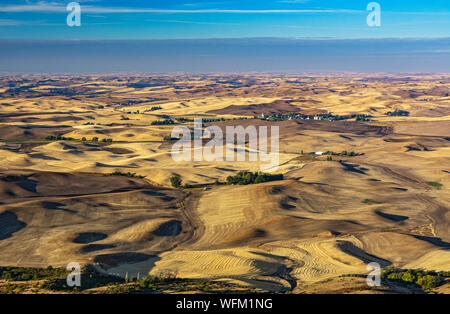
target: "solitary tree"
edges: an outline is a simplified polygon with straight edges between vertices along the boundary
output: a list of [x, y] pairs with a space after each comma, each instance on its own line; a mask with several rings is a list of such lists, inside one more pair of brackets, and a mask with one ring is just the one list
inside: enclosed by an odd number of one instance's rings
[[182, 181], [180, 177], [180, 176], [177, 175], [170, 178], [171, 183], [174, 188], [180, 188], [182, 185]]

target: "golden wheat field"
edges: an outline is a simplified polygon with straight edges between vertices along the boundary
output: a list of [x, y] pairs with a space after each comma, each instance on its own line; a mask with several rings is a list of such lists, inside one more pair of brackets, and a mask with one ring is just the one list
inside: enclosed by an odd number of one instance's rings
[[[103, 273], [142, 277], [171, 272], [180, 278], [213, 280], [272, 292], [289, 291], [296, 293], [351, 292], [363, 293], [369, 290], [360, 277], [368, 274], [367, 263], [378, 262], [382, 267], [450, 271], [450, 76], [446, 74], [426, 75], [404, 75], [349, 73], [345, 74], [309, 74], [109, 75], [4, 75], [0, 80], [0, 266], [29, 267], [63, 267], [72, 262], [94, 266]], [[170, 136], [174, 126], [193, 127], [193, 118], [204, 118], [204, 127], [251, 126], [279, 126], [279, 154], [276, 173], [283, 174], [283, 180], [252, 184], [216, 184], [241, 171], [257, 172], [264, 168], [264, 162], [244, 161], [175, 161], [170, 154], [175, 141]], [[275, 119], [293, 113], [318, 117], [347, 117], [339, 122], [328, 119]], [[405, 292], [408, 288], [384, 286], [374, 292]], [[185, 186], [174, 188], [170, 180], [178, 175]], [[436, 292], [448, 293], [449, 282], [437, 288]], [[173, 124], [156, 122], [171, 120]]]

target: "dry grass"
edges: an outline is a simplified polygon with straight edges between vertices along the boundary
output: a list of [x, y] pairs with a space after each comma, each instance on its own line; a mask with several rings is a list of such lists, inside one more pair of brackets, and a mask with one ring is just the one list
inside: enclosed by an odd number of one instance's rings
[[[347, 279], [338, 279], [341, 274], [366, 274], [366, 262], [377, 261], [383, 266], [450, 270], [449, 242], [450, 170], [450, 98], [441, 91], [450, 89], [450, 78], [446, 76], [418, 76], [412, 81], [381, 75], [371, 80], [364, 74], [302, 77], [255, 75], [229, 76], [235, 83], [212, 84], [224, 78], [217, 76], [160, 76], [157, 84], [146, 77], [94, 76], [75, 82], [70, 76], [58, 78], [60, 85], [80, 90], [77, 96], [48, 95], [51, 87], [38, 84], [15, 96], [2, 95], [0, 118], [0, 203], [0, 265], [36, 267], [61, 266], [74, 261], [84, 264], [98, 263], [103, 271], [121, 275], [156, 274], [166, 271], [175, 271], [183, 278], [224, 280], [271, 291], [290, 290], [297, 292], [346, 292], [344, 286], [352, 291], [377, 292]], [[170, 156], [171, 143], [163, 140], [172, 131], [172, 126], [151, 126], [151, 121], [160, 120], [162, 116], [224, 118], [252, 117], [260, 110], [290, 111], [293, 107], [303, 112], [330, 112], [341, 115], [363, 113], [372, 115], [372, 123], [288, 121], [273, 123], [256, 120], [239, 120], [216, 123], [222, 127], [229, 125], [280, 125], [280, 166], [277, 172], [284, 173], [285, 181], [245, 186], [215, 186], [210, 190], [172, 190], [169, 178], [178, 174], [187, 184], [209, 184], [242, 170], [259, 171], [261, 164], [248, 162], [174, 162]], [[346, 150], [361, 153], [355, 157], [334, 156], [332, 161], [312, 156], [309, 152]], [[45, 136], [59, 134], [77, 139], [73, 141], [44, 141]], [[96, 233], [100, 238], [84, 243], [77, 243], [76, 238], [86, 233]], [[384, 114], [395, 109], [410, 111], [410, 117], [392, 117]], [[146, 179], [104, 175], [114, 172], [133, 173]], [[94, 137], [112, 139], [113, 143], [96, 143], [88, 141]], [[148, 80], [149, 86], [136, 88], [129, 84]], [[153, 106], [160, 106], [162, 110], [150, 111]], [[301, 78], [302, 84], [291, 82]]]

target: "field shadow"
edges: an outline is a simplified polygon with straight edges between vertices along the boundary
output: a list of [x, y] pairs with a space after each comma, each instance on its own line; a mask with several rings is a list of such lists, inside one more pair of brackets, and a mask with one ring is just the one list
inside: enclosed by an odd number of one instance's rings
[[366, 171], [369, 169], [359, 167], [359, 165], [355, 164], [351, 164], [343, 162], [339, 162], [344, 166], [344, 170], [347, 171], [360, 174], [367, 175]]
[[45, 201], [41, 203], [45, 210], [57, 210], [66, 212], [74, 214], [78, 212], [76, 211], [64, 208], [61, 207], [66, 206], [65, 204], [55, 202]]
[[172, 220], [167, 222], [160, 225], [153, 233], [154, 235], [159, 236], [176, 236], [180, 234], [182, 230], [182, 222], [178, 220]]
[[155, 191], [148, 190], [145, 190], [141, 191], [141, 193], [146, 195], [160, 197], [166, 197], [167, 195], [163, 193]]
[[393, 264], [389, 261], [379, 257], [369, 254], [352, 243], [348, 241], [338, 240], [337, 243], [338, 248], [344, 252], [352, 256], [357, 258], [367, 264], [372, 262], [376, 262], [380, 264], [383, 268], [391, 265]]
[[442, 247], [440, 248], [450, 249], [450, 243], [448, 242], [443, 241], [441, 238], [424, 236], [416, 235], [411, 235], [417, 239], [425, 241], [437, 246]]
[[47, 160], [54, 161], [59, 161], [60, 159], [53, 157], [42, 154], [37, 153], [35, 154], [29, 154], [29, 157], [37, 159]]
[[95, 232], [85, 232], [83, 233], [79, 233], [75, 239], [72, 241], [75, 243], [86, 244], [99, 241], [107, 238], [108, 237], [107, 234]]
[[131, 252], [123, 252], [119, 253], [104, 254], [98, 255], [94, 258], [94, 262], [110, 267], [113, 267], [124, 264], [133, 264], [148, 261], [148, 260], [157, 258], [159, 260], [157, 256], [141, 253]]
[[401, 222], [406, 220], [410, 218], [406, 216], [404, 216], [398, 215], [385, 213], [380, 211], [375, 211], [375, 215], [376, 214], [382, 217], [390, 220], [396, 222]]
[[37, 181], [31, 180], [26, 177], [27, 176], [19, 176], [9, 175], [11, 176], [6, 176], [1, 179], [3, 181], [17, 184], [18, 186], [30, 192], [36, 193]]
[[85, 254], [97, 251], [109, 249], [117, 247], [115, 245], [105, 244], [89, 244], [84, 246], [80, 249], [80, 253]]
[[9, 211], [7, 211], [0, 214], [0, 241], [11, 237], [14, 233], [19, 231], [27, 226], [28, 225], [24, 222], [19, 220], [16, 214]]

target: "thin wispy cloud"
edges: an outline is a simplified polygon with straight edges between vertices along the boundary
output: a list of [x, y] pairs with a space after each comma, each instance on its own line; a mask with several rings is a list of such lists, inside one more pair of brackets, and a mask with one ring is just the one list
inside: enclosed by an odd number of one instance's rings
[[25, 22], [23, 21], [16, 20], [4, 19], [0, 19], [0, 26], [9, 26], [24, 25]]
[[[164, 9], [113, 7], [87, 6], [82, 6], [82, 11], [89, 13], [151, 13], [174, 14], [198, 14], [211, 13], [234, 14], [266, 14], [287, 13], [285, 14], [294, 13], [298, 14], [301, 13], [356, 13], [365, 12], [362, 10], [338, 9], [301, 9], [303, 10], [295, 9], [263, 9], [259, 10], [251, 9], [193, 9], [189, 10], [179, 9]], [[66, 12], [66, 7], [58, 4], [42, 3], [37, 4], [23, 5], [12, 5], [0, 6], [0, 12]]]
[[298, 4], [306, 3], [310, 1], [311, 0], [281, 0], [277, 2], [281, 3], [285, 3]]
[[181, 20], [171, 20], [151, 19], [146, 19], [144, 20], [148, 22], [167, 23], [171, 23], [190, 24], [209, 25], [241, 25], [243, 24], [234, 23], [230, 23], [210, 22], [193, 21]]
[[[96, 2], [98, 1], [87, 0], [85, 1], [79, 1], [82, 6], [82, 11], [88, 13], [149, 13], [172, 14], [200, 14], [211, 13], [234, 14], [290, 14], [313, 13], [363, 13], [367, 12], [365, 8], [360, 10], [352, 9], [215, 9], [162, 9], [146, 8], [124, 7], [115, 7], [87, 5], [83, 5], [83, 2]], [[63, 3], [55, 2], [40, 2], [18, 5], [0, 5], [0, 12], [7, 12], [11, 13], [18, 12], [66, 12], [66, 7]], [[383, 11], [387, 13], [421, 15], [425, 14], [430, 15], [450, 15], [448, 11], [429, 12], [409, 11]], [[310, 2], [310, 0], [279, 0], [278, 3], [298, 4]], [[198, 5], [197, 3], [194, 4], [183, 4], [186, 6], [190, 6], [194, 7]]]
[[[363, 38], [384, 38], [388, 37], [409, 38], [418, 37], [441, 38], [448, 35], [449, 12], [446, 0], [432, 0], [438, 2], [432, 5], [419, 0], [398, 0], [394, 3], [383, 4], [381, 12], [383, 22], [381, 27], [371, 27], [367, 23], [368, 10], [361, 0], [338, 1], [334, 0], [188, 0], [165, 1], [157, 0], [73, 0], [80, 3], [82, 27], [76, 28], [62, 28], [53, 34], [41, 26], [53, 24], [66, 27], [67, 5], [71, 0], [0, 0], [0, 27], [0, 38], [75, 38], [98, 39], [106, 38], [117, 39], [150, 39], [217, 38], [277, 37], [292, 38], [304, 37]], [[120, 25], [120, 28], [115, 26], [95, 27], [95, 25], [110, 25]], [[34, 21], [43, 19], [47, 20], [40, 23]], [[30, 24], [37, 26], [30, 31]]]
[[50, 23], [44, 20], [22, 20], [4, 19], [0, 19], [0, 26], [37, 26], [35, 25], [44, 26], [59, 26], [66, 25], [63, 23]]
[[89, 7], [85, 9], [88, 12], [117, 13], [160, 13], [175, 14], [180, 13], [184, 14], [207, 13], [221, 13], [240, 14], [238, 13], [247, 14], [255, 14], [288, 13], [357, 13], [366, 12], [359, 10], [337, 9], [313, 10], [273, 10], [275, 9], [267, 10], [245, 10], [239, 9], [235, 10], [225, 9], [213, 9], [191, 10], [177, 10], [155, 9], [147, 9], [107, 8], [101, 8]]

